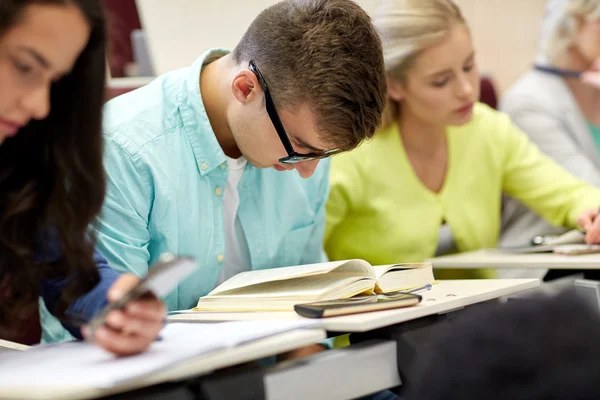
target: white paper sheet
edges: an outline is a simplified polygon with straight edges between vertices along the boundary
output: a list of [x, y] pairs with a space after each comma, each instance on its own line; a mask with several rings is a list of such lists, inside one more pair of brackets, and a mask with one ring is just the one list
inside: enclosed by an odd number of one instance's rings
[[161, 333], [161, 340], [153, 343], [149, 351], [135, 356], [119, 358], [94, 345], [83, 342], [72, 342], [37, 346], [28, 351], [4, 353], [0, 357], [0, 386], [11, 386], [80, 387], [107, 387], [163, 369], [194, 357], [296, 329], [316, 326], [320, 322], [307, 320], [297, 321], [246, 321], [215, 323], [169, 323]]

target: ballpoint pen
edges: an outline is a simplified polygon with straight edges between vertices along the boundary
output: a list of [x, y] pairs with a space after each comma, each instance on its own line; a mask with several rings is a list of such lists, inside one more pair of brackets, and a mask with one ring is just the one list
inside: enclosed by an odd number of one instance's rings
[[577, 78], [577, 79], [581, 78], [582, 72], [580, 71], [569, 70], [557, 68], [549, 66], [537, 65], [538, 64], [534, 65], [534, 69], [543, 72], [566, 77]]

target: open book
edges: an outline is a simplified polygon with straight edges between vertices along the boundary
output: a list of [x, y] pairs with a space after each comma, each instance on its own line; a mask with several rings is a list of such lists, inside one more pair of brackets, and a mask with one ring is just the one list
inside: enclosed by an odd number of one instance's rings
[[403, 264], [372, 266], [364, 260], [350, 260], [243, 272], [232, 277], [199, 300], [195, 311], [293, 311], [293, 305], [318, 301], [342, 299], [365, 293], [385, 293], [424, 286], [434, 282], [431, 263]]

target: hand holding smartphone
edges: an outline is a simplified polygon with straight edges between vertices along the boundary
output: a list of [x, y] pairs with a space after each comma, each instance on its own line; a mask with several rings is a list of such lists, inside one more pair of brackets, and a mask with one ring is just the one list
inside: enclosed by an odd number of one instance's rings
[[198, 267], [197, 262], [191, 258], [187, 257], [177, 257], [169, 253], [165, 253], [160, 258], [158, 263], [150, 267], [147, 275], [143, 278], [130, 290], [118, 300], [109, 304], [89, 322], [88, 327], [92, 338], [97, 329], [104, 324], [109, 313], [114, 310], [124, 309], [127, 304], [132, 301], [147, 296], [154, 296], [159, 298], [163, 298], [170, 292], [193, 271]]

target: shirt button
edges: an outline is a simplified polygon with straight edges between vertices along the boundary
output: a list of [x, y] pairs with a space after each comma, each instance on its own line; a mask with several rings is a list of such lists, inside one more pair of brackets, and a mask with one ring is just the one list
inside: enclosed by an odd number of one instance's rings
[[219, 187], [218, 186], [215, 190], [215, 194], [218, 196], [220, 196], [222, 193], [222, 189]]
[[224, 261], [224, 256], [221, 254], [219, 254], [217, 258], [217, 260], [220, 264], [221, 263]]
[[200, 166], [203, 171], [206, 170], [207, 170], [208, 166], [209, 165], [205, 162], [201, 163], [201, 166]]
[[226, 169], [227, 165], [226, 162], [222, 162], [224, 163], [220, 164], [221, 169]]

